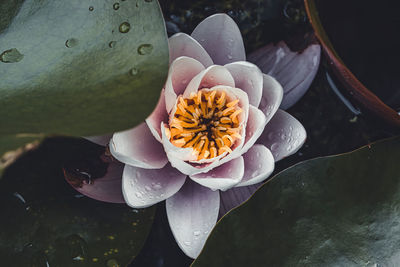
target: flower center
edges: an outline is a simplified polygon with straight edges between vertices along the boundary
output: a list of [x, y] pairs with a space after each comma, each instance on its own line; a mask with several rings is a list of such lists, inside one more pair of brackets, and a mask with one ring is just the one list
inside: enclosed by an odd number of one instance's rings
[[198, 160], [214, 158], [226, 152], [230, 154], [235, 141], [242, 138], [240, 134], [242, 127], [238, 115], [244, 111], [238, 105], [240, 99], [229, 99], [225, 90], [211, 90], [204, 88], [196, 93], [192, 93], [189, 98], [183, 98], [181, 95], [178, 99], [176, 112], [170, 122], [169, 134], [171, 143], [178, 147], [189, 148], [193, 148], [193, 152]]

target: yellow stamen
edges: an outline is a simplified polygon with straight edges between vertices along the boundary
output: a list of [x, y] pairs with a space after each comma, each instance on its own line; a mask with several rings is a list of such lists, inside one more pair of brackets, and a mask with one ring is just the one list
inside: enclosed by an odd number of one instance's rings
[[243, 126], [238, 115], [243, 111], [239, 106], [239, 99], [229, 101], [230, 98], [225, 90], [221, 89], [212, 90], [206, 89], [200, 90], [196, 93], [191, 93], [189, 98], [179, 97], [176, 104], [176, 111], [170, 122], [169, 128], [166, 129], [166, 135], [174, 146], [185, 148], [193, 148], [193, 154], [197, 160], [208, 159], [214, 158], [225, 153], [231, 153], [236, 141], [242, 138], [240, 132]]

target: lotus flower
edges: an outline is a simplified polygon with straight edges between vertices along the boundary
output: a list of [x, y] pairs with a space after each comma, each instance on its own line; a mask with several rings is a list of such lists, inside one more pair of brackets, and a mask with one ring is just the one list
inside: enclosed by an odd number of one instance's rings
[[[198, 25], [190, 36], [183, 33], [176, 34], [169, 38], [170, 66], [168, 77], [155, 110], [142, 124], [127, 131], [114, 133], [109, 143], [109, 148], [113, 156], [119, 161], [125, 164], [122, 174], [122, 192], [124, 201], [131, 207], [144, 208], [165, 200], [168, 219], [173, 234], [179, 246], [189, 257], [197, 258], [211, 230], [217, 221], [218, 217], [238, 203], [227, 203], [236, 190], [253, 191], [255, 185], [266, 179], [273, 171], [275, 162], [296, 152], [304, 143], [306, 136], [305, 128], [293, 117], [279, 108], [283, 95], [283, 88], [274, 78], [261, 72], [257, 66], [246, 61], [244, 45], [239, 29], [233, 20], [225, 14], [217, 14], [207, 18]], [[83, 186], [79, 191], [95, 198], [100, 189], [92, 187], [95, 192], [88, 192]], [[122, 198], [114, 194], [107, 201], [121, 202]], [[90, 140], [103, 144], [108, 143], [108, 138], [100, 138]]]

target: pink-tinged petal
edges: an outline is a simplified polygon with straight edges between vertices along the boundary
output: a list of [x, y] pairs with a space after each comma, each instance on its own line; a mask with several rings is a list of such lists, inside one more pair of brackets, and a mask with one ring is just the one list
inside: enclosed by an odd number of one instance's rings
[[183, 94], [187, 86], [192, 79], [204, 70], [204, 66], [200, 62], [195, 59], [188, 57], [183, 56], [177, 58], [171, 63], [167, 79], [165, 86], [165, 97], [166, 109], [169, 114], [176, 102], [177, 95]]
[[68, 173], [64, 168], [64, 172], [66, 177], [66, 181], [72, 185], [78, 192], [93, 199], [105, 202], [114, 203], [125, 203], [122, 192], [122, 175], [124, 164], [114, 161], [109, 163], [106, 173], [103, 177], [94, 179], [91, 183], [83, 183], [79, 186], [74, 185], [68, 178]]
[[212, 65], [198, 74], [191, 80], [183, 94], [183, 97], [188, 98], [191, 93], [197, 93], [198, 90], [204, 88], [210, 88], [219, 85], [223, 85], [233, 87], [235, 87], [235, 83], [233, 78], [231, 74], [225, 67], [216, 65]]
[[192, 180], [200, 184], [213, 190], [222, 190], [224, 191], [231, 188], [237, 184], [242, 180], [244, 173], [244, 161], [242, 156], [237, 158], [233, 159], [226, 163], [215, 168], [211, 170], [206, 173], [202, 173], [189, 176]]
[[90, 141], [99, 145], [106, 146], [109, 144], [111, 137], [112, 139], [112, 134], [108, 134], [108, 135], [97, 136], [83, 137], [84, 138]]
[[198, 157], [194, 155], [193, 150], [192, 148], [184, 148], [178, 147], [172, 144], [169, 139], [166, 132], [166, 128], [162, 122], [161, 124], [162, 138], [162, 142], [164, 149], [165, 153], [166, 153], [169, 160], [175, 168], [174, 164], [174, 160], [181, 160], [185, 161], [194, 160]]
[[264, 180], [270, 176], [274, 169], [275, 164], [274, 163], [274, 158], [270, 150], [263, 145], [257, 144], [252, 146], [250, 150], [245, 154], [243, 155], [245, 167], [244, 175], [242, 180], [235, 186], [247, 186], [262, 182]]
[[220, 201], [219, 191], [213, 191], [207, 188], [197, 184], [189, 179], [187, 181], [178, 193], [166, 200], [166, 210], [169, 223], [173, 234], [178, 245], [186, 255], [192, 258], [196, 258], [200, 253], [204, 245], [209, 234], [216, 223], [218, 216]]
[[304, 143], [306, 139], [306, 132], [302, 124], [295, 118], [286, 112], [279, 109], [275, 115], [265, 128], [264, 131], [260, 137], [257, 142], [264, 145], [271, 150], [276, 162], [284, 158], [297, 152]]
[[263, 89], [263, 75], [259, 68], [255, 65], [251, 63], [243, 61], [235, 62], [228, 64], [224, 66], [229, 70], [233, 77], [235, 82], [235, 86], [243, 90], [248, 94], [249, 102], [252, 106], [258, 107], [260, 103], [262, 95]]
[[160, 126], [162, 121], [167, 122], [168, 120], [168, 113], [166, 112], [165, 95], [165, 91], [166, 90], [162, 89], [159, 100], [156, 107], [149, 117], [145, 120], [151, 132], [157, 141], [162, 142], [161, 137], [161, 129]]
[[258, 108], [262, 110], [267, 118], [267, 122], [269, 122], [275, 114], [275, 113], [278, 109], [282, 101], [283, 95], [283, 90], [281, 84], [277, 82], [278, 81], [274, 78], [266, 74], [263, 74], [263, 93], [260, 105]]
[[173, 168], [168, 164], [164, 168], [155, 170], [144, 169], [127, 165], [125, 165], [122, 178], [122, 191], [126, 202], [129, 206], [137, 208], [144, 208], [164, 200], [172, 196], [181, 189], [186, 180], [186, 176]]
[[246, 59], [244, 45], [240, 30], [232, 18], [225, 14], [216, 14], [206, 18], [195, 28], [191, 35], [195, 39], [202, 45], [211, 57], [215, 64], [222, 65], [237, 61], [245, 61]]
[[114, 133], [109, 146], [111, 154], [120, 161], [126, 164], [147, 169], [158, 169], [162, 168], [167, 164], [168, 160], [164, 152], [163, 145], [155, 139], [146, 123], [141, 123], [141, 124], [131, 129], [121, 132]]
[[261, 185], [261, 183], [252, 185], [248, 186], [240, 187], [235, 187], [230, 189], [226, 191], [220, 191], [220, 201], [219, 218], [220, 218], [232, 209], [240, 205], [249, 199]]
[[291, 51], [285, 43], [282, 41], [276, 45], [270, 44], [256, 51], [249, 56], [249, 60], [259, 66], [262, 71], [274, 77], [282, 84], [284, 92], [284, 96], [281, 104], [281, 108], [287, 109], [296, 103], [305, 93], [311, 84], [318, 70], [320, 59], [320, 45], [316, 44], [311, 45], [300, 53]]
[[242, 148], [242, 153], [246, 153], [254, 144], [263, 132], [264, 129], [266, 125], [266, 117], [264, 113], [260, 110], [254, 106], [250, 105], [249, 112], [248, 120], [247, 120], [245, 140], [244, 144]]
[[185, 56], [196, 59], [198, 61], [204, 66], [207, 67], [212, 66], [213, 62], [211, 58], [204, 48], [199, 44], [199, 42], [189, 35], [182, 33], [177, 33], [169, 38], [169, 45], [170, 65], [172, 61], [181, 56]]

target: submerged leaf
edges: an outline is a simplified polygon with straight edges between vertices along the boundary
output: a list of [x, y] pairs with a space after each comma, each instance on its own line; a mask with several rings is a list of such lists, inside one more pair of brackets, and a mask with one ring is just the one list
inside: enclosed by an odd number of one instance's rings
[[253, 266], [366, 266], [370, 265], [399, 266], [400, 227], [397, 220], [400, 215], [400, 169], [398, 162], [400, 155], [400, 137], [366, 146], [353, 152], [332, 157], [318, 158], [300, 163], [278, 174], [258, 190], [248, 202], [224, 216], [214, 229], [210, 236], [202, 253], [192, 266], [246, 266], [250, 258]]

